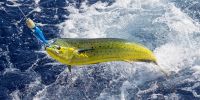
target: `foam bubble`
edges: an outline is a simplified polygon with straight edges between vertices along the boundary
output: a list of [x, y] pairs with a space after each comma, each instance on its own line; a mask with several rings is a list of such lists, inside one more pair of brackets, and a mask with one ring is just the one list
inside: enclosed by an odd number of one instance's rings
[[172, 43], [168, 43], [168, 44], [163, 45], [155, 50], [155, 54], [156, 54], [158, 61], [158, 63], [162, 66], [160, 67], [164, 66], [165, 68], [163, 69], [166, 69], [170, 71], [174, 71], [177, 72], [181, 69], [178, 68], [184, 65], [180, 65], [183, 64], [185, 59], [187, 59], [187, 56], [185, 52], [187, 52], [187, 48], [181, 47], [180, 45], [176, 45]]

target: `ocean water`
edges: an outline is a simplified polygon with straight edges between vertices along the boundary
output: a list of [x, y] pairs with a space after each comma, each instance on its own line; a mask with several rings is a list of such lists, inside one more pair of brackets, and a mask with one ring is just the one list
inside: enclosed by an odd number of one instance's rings
[[[0, 100], [200, 100], [200, 23], [200, 0], [0, 0]], [[140, 43], [151, 49], [155, 54], [158, 60], [158, 64], [170, 74], [167, 78], [159, 69], [157, 65], [136, 62], [131, 64], [124, 62], [110, 62], [93, 65], [89, 65], [82, 67], [73, 66], [71, 74], [67, 67], [55, 61], [48, 56], [41, 45], [26, 26], [22, 15], [19, 10], [18, 6], [22, 9], [25, 14], [29, 14], [29, 17], [34, 20], [37, 24], [44, 32], [46, 37], [50, 40], [54, 38], [103, 38], [121, 38]]]

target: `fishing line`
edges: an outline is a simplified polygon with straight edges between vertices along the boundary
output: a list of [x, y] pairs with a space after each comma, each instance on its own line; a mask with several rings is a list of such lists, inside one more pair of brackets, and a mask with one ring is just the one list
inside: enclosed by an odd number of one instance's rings
[[19, 6], [17, 6], [20, 11], [25, 18], [27, 19], [26, 15], [25, 15]]
[[27, 15], [26, 15], [19, 6], [17, 6], [20, 11], [24, 17], [24, 18], [20, 19], [19, 22], [20, 24], [21, 22], [25, 17], [26, 20], [28, 18], [26, 17], [33, 13], [35, 9], [41, 5], [45, 4], [52, 1], [57, 1], [55, 0], [47, 0], [47, 1], [40, 3], [36, 4], [35, 8], [33, 10], [29, 11]]
[[32, 9], [28, 15], [27, 13], [27, 16], [33, 13], [35, 9], [41, 5], [45, 4], [52, 1], [58, 1], [56, 0], [48, 0], [46, 1], [45, 1], [41, 3], [36, 4], [35, 8], [33, 10]]

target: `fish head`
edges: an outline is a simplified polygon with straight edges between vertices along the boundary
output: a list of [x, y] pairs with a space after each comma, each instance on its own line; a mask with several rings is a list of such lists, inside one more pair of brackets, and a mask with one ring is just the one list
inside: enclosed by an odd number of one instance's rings
[[50, 56], [58, 61], [62, 62], [60, 63], [68, 64], [68, 63], [72, 58], [73, 54], [75, 51], [75, 49], [73, 48], [63, 46], [55, 45], [48, 45], [50, 46], [46, 46], [45, 49]]

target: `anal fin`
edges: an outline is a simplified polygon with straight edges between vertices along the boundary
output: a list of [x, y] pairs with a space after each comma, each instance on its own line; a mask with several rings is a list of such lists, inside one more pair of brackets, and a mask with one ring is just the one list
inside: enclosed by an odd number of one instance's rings
[[132, 64], [132, 61], [128, 60], [123, 60], [126, 62]]

